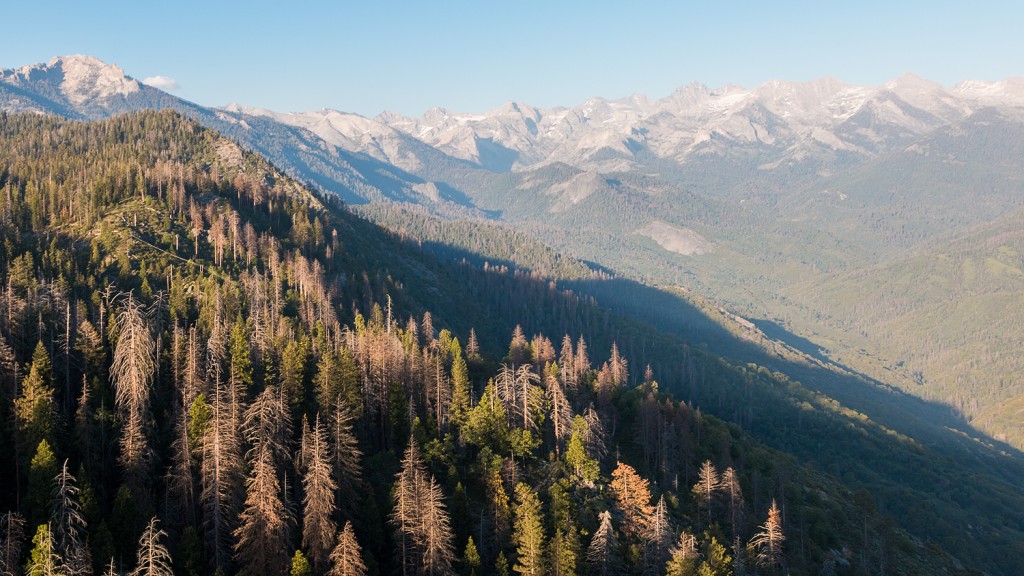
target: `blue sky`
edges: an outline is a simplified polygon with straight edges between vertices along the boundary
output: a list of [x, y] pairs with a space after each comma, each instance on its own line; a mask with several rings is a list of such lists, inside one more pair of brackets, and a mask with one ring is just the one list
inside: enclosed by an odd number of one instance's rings
[[86, 53], [119, 65], [137, 79], [159, 75], [177, 80], [177, 95], [205, 105], [224, 105], [232, 101], [284, 111], [332, 108], [372, 116], [386, 109], [417, 116], [433, 105], [458, 111], [481, 112], [513, 99], [544, 107], [577, 104], [592, 96], [615, 98], [639, 92], [658, 98], [687, 83], [756, 85], [770, 79], [805, 81], [829, 74], [849, 83], [878, 84], [909, 72], [949, 85], [964, 79], [1000, 79], [1024, 74], [1024, 3], [1005, 1], [915, 1], [809, 2], [704, 0], [665, 2], [557, 1], [422, 1], [238, 3], [178, 1], [174, 2], [17, 2], [0, 9], [4, 21], [0, 67], [9, 68], [48, 60], [55, 55]]

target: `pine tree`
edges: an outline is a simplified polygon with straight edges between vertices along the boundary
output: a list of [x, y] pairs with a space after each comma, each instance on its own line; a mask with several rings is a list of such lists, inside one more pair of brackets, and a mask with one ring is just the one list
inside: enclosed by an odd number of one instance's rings
[[51, 500], [50, 488], [54, 477], [58, 474], [59, 470], [56, 458], [49, 443], [44, 439], [39, 442], [30, 463], [28, 477], [29, 485], [27, 503], [28, 522], [37, 525], [46, 521], [45, 513]]
[[129, 293], [119, 298], [122, 300], [116, 319], [118, 335], [110, 371], [110, 376], [115, 390], [115, 401], [121, 416], [122, 426], [120, 463], [124, 469], [126, 481], [136, 498], [144, 498], [149, 489], [152, 455], [148, 437], [148, 423], [151, 393], [151, 382], [156, 365], [155, 344], [141, 304]]
[[544, 396], [543, 390], [537, 385], [540, 381], [540, 377], [533, 371], [530, 365], [524, 364], [515, 371], [515, 404], [510, 413], [517, 416], [517, 425], [521, 417], [522, 430], [532, 430], [537, 428], [537, 422], [534, 416], [540, 411], [543, 404]]
[[12, 403], [16, 398], [17, 394], [18, 374], [19, 368], [14, 352], [2, 334], [0, 334], [0, 400], [5, 407]]
[[171, 445], [171, 462], [166, 475], [168, 493], [171, 504], [168, 511], [173, 526], [184, 524], [195, 524], [196, 485], [193, 464], [194, 445], [198, 446], [198, 436], [196, 442], [192, 442], [190, 436], [191, 406], [200, 396], [196, 396], [190, 403], [184, 397], [180, 397], [175, 412], [174, 436]]
[[670, 552], [670, 558], [666, 566], [666, 576], [694, 576], [698, 568], [698, 556], [695, 537], [684, 530], [680, 535], [677, 544]]
[[651, 497], [648, 481], [636, 473], [635, 469], [626, 464], [619, 462], [612, 474], [612, 481], [610, 485], [615, 502], [616, 508], [622, 516], [622, 532], [630, 537], [641, 538], [646, 532], [653, 509], [650, 503]]
[[544, 556], [545, 537], [542, 522], [541, 504], [535, 492], [526, 483], [519, 483], [515, 489], [516, 506], [515, 510], [514, 537], [516, 547], [517, 561], [512, 570], [525, 576], [538, 576], [545, 573]]
[[583, 486], [592, 486], [598, 478], [600, 472], [599, 463], [588, 454], [585, 439], [588, 435], [588, 424], [582, 416], [576, 416], [573, 420], [570, 438], [566, 448], [564, 459], [566, 464], [572, 472], [573, 477], [577, 483]]
[[268, 452], [275, 467], [280, 470], [291, 460], [290, 443], [292, 432], [291, 417], [283, 398], [274, 385], [268, 385], [256, 398], [246, 411], [242, 428], [242, 433], [252, 449], [247, 456], [264, 449]]
[[451, 400], [451, 412], [450, 419], [453, 424], [460, 427], [465, 423], [471, 404], [471, 392], [467, 366], [458, 339], [453, 339], [450, 346], [449, 352], [452, 359], [451, 372], [452, 389]]
[[495, 561], [495, 570], [494, 572], [496, 576], [510, 576], [509, 572], [508, 561], [504, 551], [500, 551]]
[[345, 517], [352, 518], [357, 514], [356, 506], [360, 489], [363, 485], [362, 474], [362, 453], [359, 448], [358, 441], [354, 433], [352, 423], [354, 419], [346, 405], [339, 397], [330, 416], [331, 438], [333, 442], [333, 474], [336, 481], [337, 491], [336, 500], [339, 508]]
[[433, 478], [428, 475], [416, 441], [411, 438], [396, 479], [394, 490], [394, 507], [390, 516], [390, 523], [394, 526], [402, 560], [403, 574], [418, 574], [441, 575], [450, 573], [454, 554], [450, 521], [440, 487]]
[[773, 499], [766, 522], [760, 527], [760, 531], [754, 535], [748, 543], [748, 547], [752, 550], [757, 566], [770, 570], [772, 574], [776, 574], [784, 566], [785, 558], [782, 547], [785, 540], [782, 528], [780, 511], [774, 499]]
[[74, 427], [75, 443], [78, 447], [83, 466], [88, 464], [91, 468], [98, 465], [95, 458], [96, 454], [95, 448], [96, 440], [94, 436], [95, 427], [95, 415], [91, 400], [91, 390], [85, 375], [83, 375], [81, 389], [74, 417]]
[[361, 412], [363, 404], [362, 392], [360, 388], [361, 372], [350, 350], [344, 344], [337, 352], [338, 371], [340, 395], [347, 411], [354, 414]]
[[733, 576], [732, 569], [732, 558], [727, 554], [727, 550], [722, 544], [718, 542], [714, 535], [706, 531], [703, 538], [704, 546], [703, 562], [699, 565], [697, 572], [699, 576]]
[[555, 362], [556, 356], [554, 346], [550, 339], [541, 334], [535, 335], [531, 343], [531, 347], [533, 351], [533, 361], [539, 367], [543, 367]]
[[18, 433], [18, 445], [29, 450], [35, 449], [44, 439], [52, 447], [56, 435], [57, 415], [54, 399], [53, 377], [49, 354], [41, 341], [36, 344], [28, 374], [22, 382], [22, 392], [15, 401], [14, 410]]
[[[435, 341], [434, 328], [431, 313], [428, 311], [424, 313], [420, 326], [421, 330], [420, 331], [424, 348], [431, 348]], [[390, 326], [388, 326], [388, 330], [390, 330]]]
[[565, 386], [571, 390], [576, 390], [578, 383], [577, 375], [575, 369], [575, 360], [573, 352], [573, 343], [571, 337], [566, 333], [563, 338], [559, 359], [560, 375]]
[[570, 405], [556, 374], [550, 372], [545, 375], [545, 383], [555, 441], [556, 455], [561, 455], [561, 446], [570, 434], [572, 414]]
[[329, 576], [365, 576], [367, 570], [362, 558], [361, 548], [356, 538], [351, 522], [346, 522], [342, 531], [338, 534], [337, 543], [332, 552], [330, 559], [332, 565]]
[[577, 382], [580, 382], [584, 374], [591, 370], [591, 366], [586, 343], [583, 336], [581, 335], [578, 340], [578, 341], [573, 363], [575, 378]]
[[440, 486], [432, 476], [428, 480], [424, 490], [421, 525], [422, 563], [424, 574], [428, 576], [441, 576], [452, 574], [451, 566], [454, 559], [454, 552], [450, 519], [444, 502], [444, 498]]
[[7, 576], [15, 576], [19, 571], [19, 564], [24, 536], [24, 518], [15, 512], [6, 512], [0, 516], [0, 575]]
[[469, 415], [463, 428], [463, 437], [466, 442], [481, 447], [489, 447], [493, 450], [503, 453], [510, 449], [509, 442], [509, 422], [504, 403], [499, 400], [496, 385], [490, 381], [485, 388], [477, 405], [470, 410]]
[[327, 347], [320, 355], [316, 368], [316, 372], [313, 378], [313, 386], [317, 404], [322, 411], [330, 412], [334, 404], [338, 399], [341, 393], [341, 385], [340, 364], [332, 348]]
[[244, 574], [267, 576], [282, 574], [287, 571], [289, 560], [289, 516], [282, 498], [283, 491], [279, 471], [286, 447], [284, 442], [288, 434], [288, 412], [280, 396], [272, 386], [268, 386], [247, 411], [243, 430], [252, 447], [246, 456], [250, 470], [246, 483], [246, 500], [234, 534], [236, 539], [235, 552]]
[[312, 569], [308, 560], [300, 550], [296, 550], [291, 560], [289, 575], [292, 576], [312, 576]]
[[210, 420], [201, 438], [202, 456], [200, 471], [201, 487], [200, 500], [202, 505], [206, 535], [207, 550], [215, 569], [227, 570], [230, 555], [234, 516], [237, 512], [238, 492], [242, 466], [239, 443], [239, 431], [232, 418], [229, 392], [221, 378], [220, 368], [223, 357], [223, 342], [215, 333], [209, 340], [207, 366], [210, 373], [209, 379], [214, 390], [209, 406]]
[[645, 558], [645, 572], [649, 574], [659, 574], [662, 568], [668, 560], [673, 537], [673, 531], [664, 496], [661, 496], [648, 522], [644, 535], [645, 546], [644, 550]]
[[87, 539], [86, 522], [80, 506], [75, 478], [68, 471], [68, 462], [67, 459], [53, 481], [50, 523], [54, 548], [56, 552], [62, 559], [65, 569], [69, 576], [92, 574], [92, 559], [85, 539]]
[[728, 467], [722, 474], [720, 483], [721, 489], [728, 501], [730, 517], [730, 528], [733, 538], [738, 537], [738, 530], [743, 518], [744, 504], [742, 492], [737, 474], [732, 467]]
[[84, 319], [77, 327], [74, 348], [81, 355], [84, 362], [84, 373], [88, 378], [101, 377], [105, 361], [105, 352], [100, 334], [92, 323]]
[[746, 554], [740, 540], [737, 536], [733, 541], [732, 548], [732, 564], [731, 568], [733, 576], [747, 576], [745, 559]]
[[625, 358], [621, 356], [616, 342], [613, 342], [610, 357], [609, 364], [613, 385], [617, 387], [624, 387], [628, 382], [628, 362]]
[[230, 334], [229, 365], [229, 381], [232, 392], [237, 395], [239, 399], [245, 398], [249, 387], [253, 385], [254, 380], [252, 354], [249, 342], [249, 329], [245, 321], [239, 316], [232, 327]]
[[479, 553], [471, 535], [467, 541], [462, 560], [462, 572], [464, 576], [477, 576], [480, 570], [481, 560]]
[[297, 413], [304, 399], [305, 375], [310, 354], [310, 344], [306, 335], [300, 338], [288, 340], [281, 357], [280, 369], [281, 391], [286, 397], [293, 415], [298, 420]]
[[323, 574], [327, 569], [337, 530], [333, 517], [336, 511], [335, 498], [336, 485], [333, 479], [331, 462], [326, 433], [318, 414], [308, 438], [304, 437], [303, 442], [306, 447], [302, 463], [304, 470], [302, 481], [304, 494], [303, 505], [303, 523], [302, 544], [309, 556], [315, 574]]
[[475, 331], [472, 327], [467, 341], [466, 356], [468, 360], [473, 361], [480, 359], [480, 349], [477, 337]]
[[716, 494], [722, 485], [716, 469], [710, 460], [706, 460], [702, 465], [698, 474], [698, 482], [692, 487], [692, 492], [699, 505], [706, 513], [707, 524], [704, 526], [710, 526], [712, 513], [712, 508]]
[[[449, 379], [444, 367], [444, 360], [441, 353], [431, 354], [429, 350], [424, 350], [422, 368], [423, 370], [427, 404], [439, 435], [447, 429], [448, 421], [451, 410], [451, 389]], [[442, 340], [438, 340], [438, 346], [445, 345]], [[447, 335], [447, 330], [441, 333]], [[440, 347], [439, 351], [445, 349]]]
[[136, 568], [130, 572], [128, 576], [174, 576], [173, 563], [170, 555], [162, 540], [168, 535], [163, 530], [159, 529], [157, 517], [152, 517], [139, 540]]
[[611, 513], [606, 510], [599, 515], [600, 524], [594, 535], [588, 548], [586, 557], [589, 573], [598, 576], [607, 576], [618, 575], [624, 566], [618, 549], [619, 545], [611, 521]]
[[575, 576], [580, 554], [580, 544], [579, 535], [574, 524], [569, 519], [564, 527], [557, 527], [549, 545], [549, 563], [551, 576]]
[[583, 417], [587, 425], [584, 430], [586, 434], [584, 440], [588, 452], [597, 460], [602, 460], [607, 453], [607, 447], [605, 441], [605, 429], [603, 424], [599, 415], [591, 404], [584, 412]]
[[523, 364], [531, 361], [531, 354], [528, 341], [520, 325], [516, 325], [514, 329], [507, 357], [509, 362], [514, 370]]
[[33, 545], [26, 568], [26, 576], [69, 576], [54, 545], [50, 529], [48, 524], [44, 523], [39, 525], [32, 541]]
[[[494, 456], [488, 451], [481, 454], [481, 462], [486, 469], [485, 476], [486, 495], [485, 500], [488, 504], [488, 515], [490, 519], [493, 537], [493, 544], [496, 549], [503, 549], [508, 546], [512, 527], [512, 512], [511, 501], [505, 489], [505, 483], [503, 475], [504, 460], [499, 456]], [[485, 545], [492, 542], [481, 540]]]
[[517, 420], [518, 408], [517, 394], [518, 390], [515, 371], [511, 365], [507, 364], [502, 364], [498, 373], [493, 380], [494, 390], [497, 396], [501, 401], [505, 412], [509, 420], [509, 425], [514, 426]]

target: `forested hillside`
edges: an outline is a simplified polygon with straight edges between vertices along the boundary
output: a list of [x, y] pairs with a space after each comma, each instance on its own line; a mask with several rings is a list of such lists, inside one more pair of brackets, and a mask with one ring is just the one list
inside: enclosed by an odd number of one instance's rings
[[[84, 124], [34, 115], [0, 115], [0, 234], [2, 238], [0, 325], [0, 573], [24, 574], [743, 574], [957, 573], [970, 571], [942, 550], [1009, 574], [1019, 553], [996, 495], [983, 538], [966, 536], [964, 550], [953, 549], [949, 533], [935, 533], [942, 546], [909, 535], [876, 510], [871, 492], [848, 490], [834, 479], [702, 412], [701, 406], [729, 407], [782, 445], [802, 427], [861, 436], [882, 452], [908, 449], [919, 456], [905, 463], [927, 469], [927, 450], [840, 407], [756, 366], [737, 368], [560, 289], [536, 272], [441, 262], [315, 195], [235, 144], [172, 113], [162, 111]], [[693, 403], [672, 398], [656, 382], [663, 367], [690, 387]], [[909, 488], [910, 501], [930, 496]]]
[[[535, 241], [520, 244], [521, 233], [507, 225], [459, 219], [442, 221], [417, 210], [373, 205], [357, 209], [400, 235], [414, 239], [425, 250], [452, 261], [501, 262], [534, 270], [567, 271], [558, 284], [595, 298], [603, 308], [646, 321], [668, 333], [678, 335], [700, 346], [673, 345], [670, 339], [651, 338], [649, 333], [636, 329], [636, 322], [611, 325], [621, 346], [654, 365], [664, 387], [705, 411], [739, 424], [762, 441], [817, 464], [850, 485], [870, 491], [882, 509], [912, 531], [935, 539], [964, 556], [993, 558], [981, 550], [994, 546], [1016, 556], [1022, 536], [1018, 506], [1024, 505], [1015, 483], [1023, 472], [1016, 451], [978, 432], [944, 404], [923, 402], [886, 384], [889, 373], [873, 379], [832, 361], [812, 342], [803, 340], [771, 322], [741, 318], [694, 293], [653, 288], [558, 258]], [[746, 365], [741, 369], [725, 365], [702, 348]], [[978, 522], [989, 526], [978, 531]]]

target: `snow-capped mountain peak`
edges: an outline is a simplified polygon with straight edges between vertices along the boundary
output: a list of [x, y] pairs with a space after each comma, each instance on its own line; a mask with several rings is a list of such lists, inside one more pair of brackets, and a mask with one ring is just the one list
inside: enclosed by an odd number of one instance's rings
[[112, 64], [107, 64], [92, 56], [73, 55], [52, 59], [47, 65], [49, 69], [59, 72], [62, 77], [60, 88], [69, 101], [75, 104], [81, 104], [89, 100], [108, 98], [117, 95], [126, 96], [139, 91], [140, 87], [137, 81], [127, 76], [121, 68]]
[[[29, 109], [41, 112], [54, 112], [66, 115], [96, 118], [111, 113], [145, 106], [137, 98], [142, 95], [159, 93], [154, 89], [143, 86], [117, 66], [86, 55], [72, 55], [52, 58], [49, 62], [0, 71], [0, 92], [5, 85], [25, 92], [13, 95], [0, 95], [0, 104], [3, 108], [12, 110]], [[45, 97], [46, 102], [28, 97], [25, 94], [38, 94]], [[140, 105], [134, 106], [130, 101]]]
[[970, 80], [956, 84], [951, 91], [965, 98], [983, 105], [992, 106], [1024, 106], [1024, 77], [1011, 77], [1004, 80], [995, 81]]

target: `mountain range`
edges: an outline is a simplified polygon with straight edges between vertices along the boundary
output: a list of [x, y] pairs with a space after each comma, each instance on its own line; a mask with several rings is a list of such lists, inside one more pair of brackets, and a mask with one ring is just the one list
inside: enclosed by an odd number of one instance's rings
[[454, 113], [437, 107], [416, 118], [385, 112], [372, 119], [333, 110], [285, 114], [233, 104], [225, 109], [249, 115], [270, 117], [285, 124], [309, 129], [328, 143], [415, 171], [419, 165], [402, 145], [410, 136], [448, 155], [496, 172], [528, 170], [559, 162], [587, 170], [614, 172], [632, 170], [655, 159], [687, 165], [708, 156], [737, 156], [755, 151], [763, 160], [758, 167], [765, 170], [799, 162], [836, 160], [844, 155], [867, 159], [919, 138], [940, 127], [963, 120], [982, 108], [1024, 106], [1024, 79], [1016, 78], [998, 82], [967, 81], [948, 88], [909, 74], [878, 87], [848, 85], [829, 77], [806, 83], [773, 81], [751, 90], [731, 85], [714, 89], [697, 83], [683, 87], [662, 99], [652, 100], [641, 94], [618, 100], [595, 98], [570, 108], [540, 109], [525, 103], [510, 102], [483, 114]]
[[[693, 168], [712, 158], [756, 161], [757, 169], [768, 172], [797, 165], [818, 163], [823, 173], [896, 150], [990, 107], [1015, 116], [1024, 104], [1024, 77], [997, 81], [964, 81], [949, 88], [909, 74], [877, 87], [850, 85], [830, 77], [804, 83], [772, 81], [753, 89], [730, 86], [714, 88], [692, 83], [657, 101], [640, 94], [617, 100], [594, 98], [571, 108], [538, 109], [526, 103], [510, 102], [483, 114], [456, 113], [435, 107], [418, 118], [385, 112], [373, 118], [332, 110], [283, 113], [233, 103], [221, 108], [200, 107], [133, 79], [116, 66], [88, 56], [57, 57], [47, 63], [0, 71], [0, 105], [4, 110], [52, 113], [67, 117], [95, 119], [130, 110], [170, 107], [205, 113], [223, 122], [248, 127], [256, 117], [310, 132], [320, 144], [337, 148], [335, 152], [358, 153], [413, 173], [439, 162], [438, 151], [450, 162], [462, 161], [491, 172], [528, 171], [559, 163], [594, 172], [656, 171], [656, 164], [666, 162]], [[362, 201], [374, 200], [372, 193], [362, 192]], [[359, 191], [346, 191], [359, 198]]]

